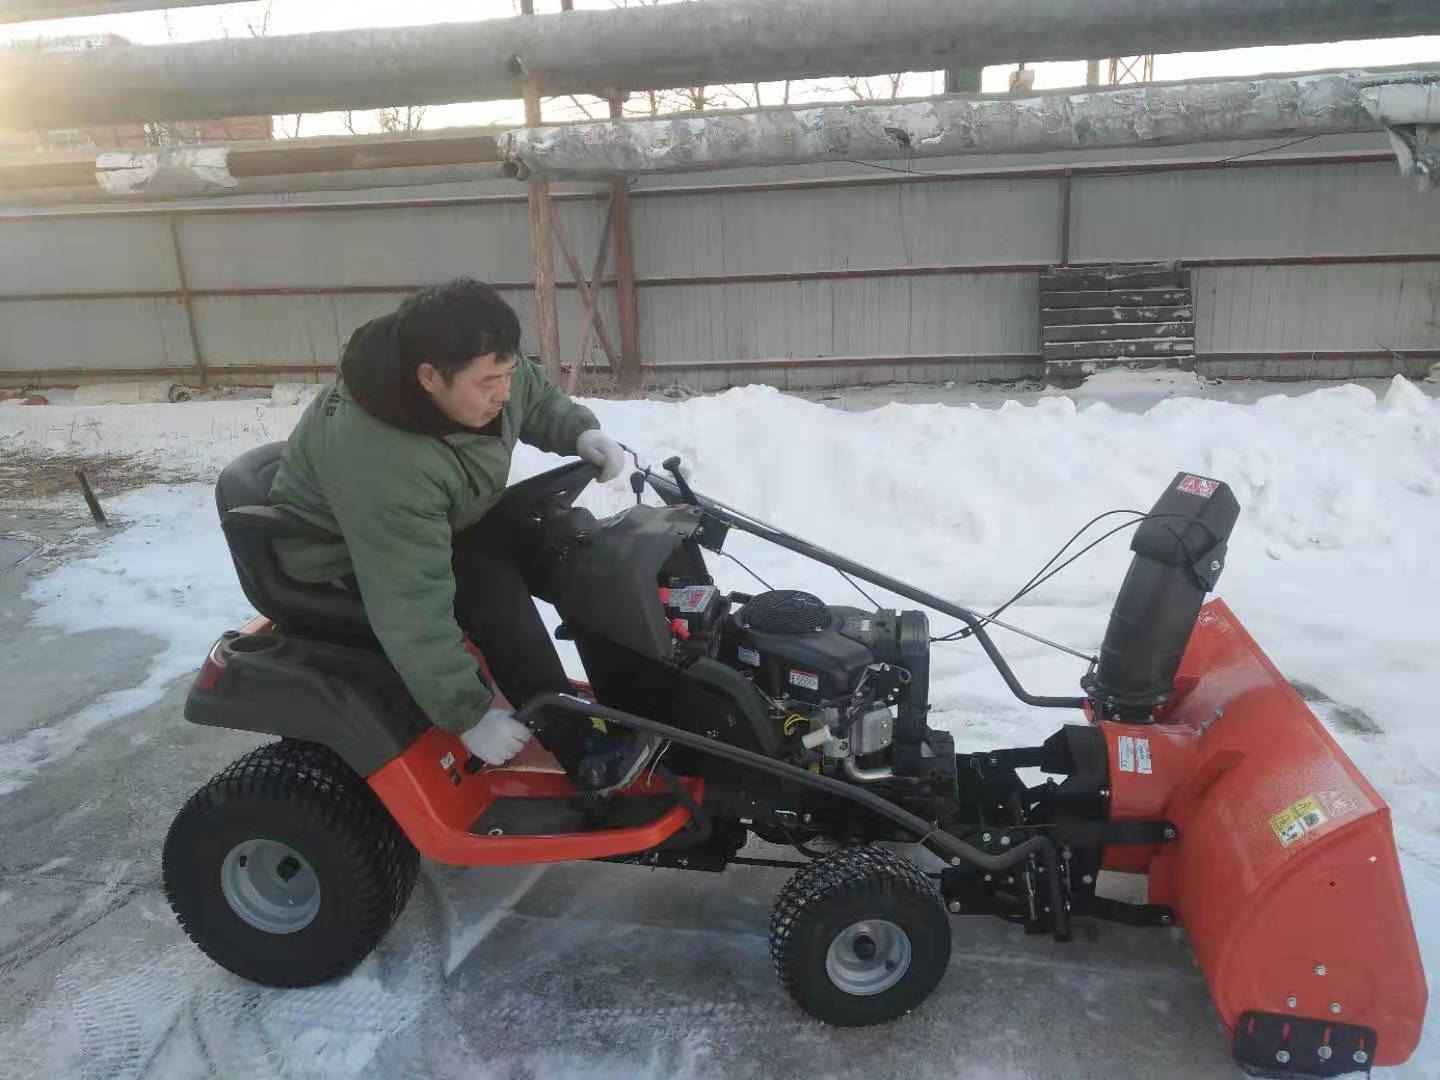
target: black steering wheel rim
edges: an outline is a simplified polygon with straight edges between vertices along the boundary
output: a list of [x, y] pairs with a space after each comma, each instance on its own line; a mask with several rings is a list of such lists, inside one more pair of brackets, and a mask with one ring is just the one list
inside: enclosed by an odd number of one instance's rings
[[558, 467], [535, 475], [508, 486], [492, 512], [522, 512], [527, 508], [563, 497], [564, 506], [570, 506], [583, 490], [599, 476], [600, 467], [586, 460], [574, 460]]

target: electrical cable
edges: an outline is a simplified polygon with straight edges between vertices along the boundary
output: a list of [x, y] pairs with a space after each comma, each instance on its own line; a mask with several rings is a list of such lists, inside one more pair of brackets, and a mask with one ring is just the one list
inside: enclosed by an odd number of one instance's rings
[[[1128, 528], [1137, 526], [1145, 522], [1186, 516], [1179, 514], [1146, 514], [1139, 511], [1118, 509], [1105, 512], [1093, 518], [1067, 540], [1055, 554], [1020, 590], [989, 614], [981, 617], [980, 626], [993, 621], [1008, 608], [1064, 570], [1108, 538]], [[1133, 514], [1134, 518], [1107, 531], [1059, 565], [1054, 566], [1070, 546], [1092, 526], [1105, 518], [1118, 514]], [[964, 627], [948, 634], [930, 638], [932, 643], [960, 641], [972, 635], [974, 628]], [[1182, 538], [1168, 525], [1161, 526], [1175, 538], [1182, 551], [1186, 550]]]
[[721, 551], [717, 553], [733, 561], [758, 581], [766, 589], [770, 591], [774, 591], [772, 586], [740, 560], [727, 552]]
[[879, 610], [882, 606], [876, 600], [848, 575], [837, 568], [834, 568], [838, 574], [862, 595], [875, 609]]

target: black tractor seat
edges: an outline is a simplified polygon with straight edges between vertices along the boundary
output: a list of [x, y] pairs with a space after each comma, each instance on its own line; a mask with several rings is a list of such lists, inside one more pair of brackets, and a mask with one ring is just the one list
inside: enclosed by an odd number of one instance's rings
[[289, 634], [369, 648], [379, 648], [369, 624], [359, 593], [335, 584], [301, 582], [284, 573], [272, 545], [277, 538], [306, 536], [337, 543], [339, 537], [310, 525], [286, 509], [271, 505], [270, 492], [287, 443], [278, 440], [249, 450], [230, 462], [221, 472], [216, 485], [216, 500], [222, 528], [244, 593], [256, 610]]

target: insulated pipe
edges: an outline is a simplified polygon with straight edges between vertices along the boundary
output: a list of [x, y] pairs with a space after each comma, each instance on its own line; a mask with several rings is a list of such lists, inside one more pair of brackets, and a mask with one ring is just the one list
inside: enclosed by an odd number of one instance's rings
[[571, 12], [427, 26], [356, 30], [147, 46], [115, 46], [63, 54], [16, 49], [0, 58], [0, 127], [28, 131], [106, 124], [327, 111], [519, 98], [521, 71], [534, 78], [541, 95], [598, 94], [723, 83], [787, 80], [1149, 53], [1201, 51], [1258, 45], [1394, 37], [1440, 32], [1440, 5], [1431, 0], [889, 0], [709, 0], [694, 3]]
[[1369, 98], [1382, 92], [1399, 101], [1402, 90], [1423, 97], [1435, 88], [1440, 68], [1350, 75], [1328, 74], [1207, 82], [1134, 85], [1090, 91], [1050, 93], [1019, 97], [941, 97], [903, 103], [851, 104], [518, 129], [497, 137], [500, 155], [530, 173], [572, 177], [643, 174], [850, 160], [916, 159], [960, 155], [1082, 151], [1251, 139], [1307, 137], [1382, 130], [1382, 123]]

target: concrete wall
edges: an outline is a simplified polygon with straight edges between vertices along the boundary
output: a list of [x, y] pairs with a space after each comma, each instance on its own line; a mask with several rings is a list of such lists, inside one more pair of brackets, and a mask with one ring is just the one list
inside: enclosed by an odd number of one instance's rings
[[[897, 380], [1011, 379], [1039, 373], [1037, 273], [1069, 253], [1072, 264], [1180, 260], [1193, 268], [1199, 367], [1214, 374], [1304, 377], [1423, 372], [1440, 358], [1440, 215], [1435, 198], [1409, 189], [1389, 162], [1344, 157], [1383, 150], [1382, 143], [1316, 144], [1308, 164], [1213, 163], [1232, 148], [1182, 148], [1129, 166], [1112, 155], [1060, 162], [1037, 158], [964, 162], [971, 175], [936, 177], [960, 164], [936, 160], [914, 175], [853, 165], [648, 179], [633, 192], [632, 214], [642, 356], [656, 384], [680, 381], [701, 389], [759, 380], [792, 387]], [[394, 307], [412, 287], [466, 273], [496, 283], [516, 305], [534, 344], [530, 241], [525, 201], [515, 185], [474, 184], [432, 189], [49, 212], [0, 211], [0, 382], [56, 383], [168, 373], [194, 381], [191, 318], [203, 365], [221, 382], [324, 377], [356, 324]], [[592, 191], [570, 187], [557, 204], [583, 265], [593, 260], [606, 207]], [[561, 288], [559, 303], [565, 361], [572, 359], [582, 307], [575, 289]], [[614, 289], [606, 286], [601, 310], [616, 328]], [[190, 293], [189, 313], [180, 292], [180, 266]], [[1079, 170], [1067, 180], [1056, 164]]]

